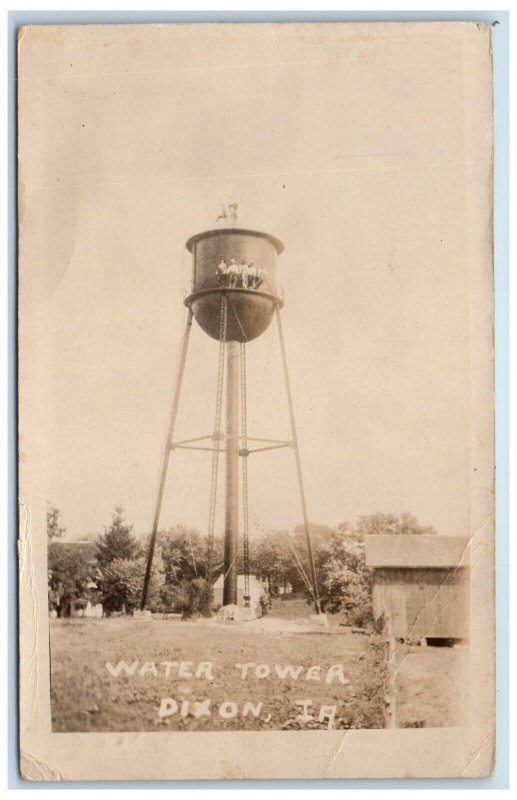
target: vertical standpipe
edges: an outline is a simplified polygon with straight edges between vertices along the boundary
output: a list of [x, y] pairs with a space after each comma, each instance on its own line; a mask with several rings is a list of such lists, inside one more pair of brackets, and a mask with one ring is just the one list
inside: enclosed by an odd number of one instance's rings
[[226, 419], [226, 483], [225, 516], [224, 563], [224, 574], [223, 605], [237, 604], [237, 576], [239, 508], [238, 491], [239, 487], [239, 409], [240, 350], [238, 341], [231, 341], [226, 343], [227, 353]]

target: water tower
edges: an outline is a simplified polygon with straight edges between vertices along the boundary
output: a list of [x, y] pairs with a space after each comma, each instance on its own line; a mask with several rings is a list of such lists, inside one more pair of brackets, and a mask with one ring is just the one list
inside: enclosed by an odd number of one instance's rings
[[[176, 448], [211, 451], [212, 464], [207, 536], [207, 581], [212, 581], [212, 561], [220, 455], [225, 455], [224, 605], [237, 604], [237, 561], [240, 537], [243, 547], [245, 605], [249, 605], [248, 473], [247, 462], [250, 455], [288, 446], [294, 452], [310, 570], [310, 580], [299, 563], [313, 598], [317, 614], [320, 609], [288, 369], [280, 312], [283, 305], [277, 282], [277, 260], [285, 248], [283, 243], [271, 234], [241, 226], [237, 218], [237, 204], [233, 203], [224, 210], [215, 227], [192, 236], [185, 244], [192, 257], [192, 274], [191, 291], [184, 301], [189, 311], [182, 340], [176, 381], [151, 534], [147, 555], [141, 607], [145, 608], [162, 503], [170, 456]], [[286, 441], [248, 436], [247, 425], [246, 368], [246, 345], [266, 331], [274, 316], [276, 317], [291, 426], [291, 439]], [[219, 343], [213, 433], [187, 440], [174, 441], [174, 432], [192, 324], [194, 317], [202, 330]], [[243, 513], [239, 521], [240, 504]]]

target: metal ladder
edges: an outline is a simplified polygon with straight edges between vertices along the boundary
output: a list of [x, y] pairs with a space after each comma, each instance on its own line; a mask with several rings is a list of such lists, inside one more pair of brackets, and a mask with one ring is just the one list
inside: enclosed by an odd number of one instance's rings
[[212, 437], [214, 444], [212, 455], [211, 472], [211, 480], [209, 510], [208, 529], [207, 554], [206, 579], [210, 590], [212, 586], [213, 553], [216, 509], [218, 478], [219, 456], [221, 449], [221, 442], [224, 437], [221, 431], [221, 421], [224, 375], [225, 350], [227, 327], [227, 295], [222, 295], [221, 304], [219, 338], [219, 348], [214, 429]]

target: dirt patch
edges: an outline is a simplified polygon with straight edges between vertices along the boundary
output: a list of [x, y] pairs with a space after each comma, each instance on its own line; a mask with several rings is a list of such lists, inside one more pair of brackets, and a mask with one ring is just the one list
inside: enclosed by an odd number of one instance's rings
[[316, 634], [342, 633], [339, 629], [327, 627], [319, 623], [314, 623], [309, 619], [283, 619], [266, 617], [256, 619], [247, 621], [237, 621], [219, 622], [215, 620], [211, 620], [206, 623], [209, 627], [222, 628], [228, 631], [235, 631], [240, 634], [253, 633], [278, 633], [305, 634], [309, 633]]

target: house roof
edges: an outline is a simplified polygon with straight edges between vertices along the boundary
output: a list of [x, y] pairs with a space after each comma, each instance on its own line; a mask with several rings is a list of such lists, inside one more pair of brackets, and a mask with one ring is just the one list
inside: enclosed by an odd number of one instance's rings
[[468, 565], [468, 537], [463, 536], [451, 537], [423, 534], [380, 534], [365, 536], [367, 566], [378, 568], [384, 567], [415, 568], [448, 568]]
[[68, 539], [59, 537], [55, 537], [49, 541], [49, 544], [57, 544], [69, 546], [95, 546], [97, 542], [90, 540]]

